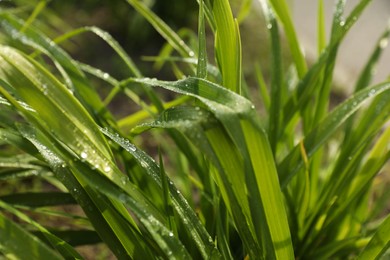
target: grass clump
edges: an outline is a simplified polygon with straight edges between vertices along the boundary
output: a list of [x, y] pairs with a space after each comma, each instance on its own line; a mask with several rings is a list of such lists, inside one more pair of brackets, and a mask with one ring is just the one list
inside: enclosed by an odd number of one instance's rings
[[[0, 57], [0, 144], [2, 148], [0, 160], [0, 179], [5, 184], [18, 181], [41, 180], [41, 189], [0, 195], [0, 251], [5, 257], [23, 259], [83, 258], [77, 247], [103, 242], [116, 258], [221, 259], [343, 259], [347, 258], [374, 259], [385, 256], [390, 244], [390, 217], [385, 210], [388, 193], [377, 191], [377, 181], [389, 158], [390, 131], [386, 126], [390, 112], [390, 81], [370, 86], [373, 70], [390, 32], [389, 28], [384, 32], [360, 76], [353, 95], [334, 108], [329, 108], [332, 91], [333, 72], [339, 45], [371, 0], [363, 0], [344, 18], [345, 1], [337, 0], [329, 42], [325, 41], [322, 8], [319, 8], [319, 56], [312, 66], [307, 66], [285, 1], [259, 0], [266, 19], [270, 43], [270, 75], [265, 78], [259, 68], [257, 74], [261, 103], [250, 95], [242, 70], [240, 23], [248, 12], [251, 1], [244, 1], [235, 20], [228, 0], [212, 1], [199, 1], [198, 32], [186, 30], [175, 32], [142, 1], [127, 0], [128, 4], [146, 19], [167, 42], [157, 57], [153, 58], [157, 66], [168, 65], [177, 79], [169, 81], [146, 77], [113, 37], [97, 27], [82, 27], [51, 39], [44, 33], [48, 29], [44, 22], [51, 15], [44, 0], [33, 8], [23, 4], [2, 8], [0, 15], [1, 36]], [[90, 32], [107, 43], [123, 62], [122, 71], [127, 71], [127, 77], [119, 79], [102, 70], [76, 60], [59, 45]], [[119, 95], [136, 104], [139, 110], [119, 118], [108, 108]], [[280, 29], [284, 30], [292, 59], [290, 69], [286, 72], [280, 34]], [[214, 36], [216, 65], [210, 64], [206, 34]], [[67, 225], [54, 227], [42, 219], [55, 217]], [[105, 96], [96, 86], [96, 78], [110, 88]], [[146, 153], [156, 143], [161, 148], [152, 156]], [[73, 212], [66, 212], [62, 205], [75, 205]], [[163, 89], [171, 94], [165, 96], [157, 89]], [[260, 108], [266, 112], [266, 118], [259, 113]]]

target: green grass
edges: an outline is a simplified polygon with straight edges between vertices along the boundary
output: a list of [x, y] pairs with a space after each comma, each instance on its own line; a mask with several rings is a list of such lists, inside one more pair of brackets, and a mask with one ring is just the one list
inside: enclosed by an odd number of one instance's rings
[[[390, 81], [371, 86], [372, 73], [390, 33], [390, 27], [377, 39], [367, 39], [378, 42], [359, 77], [353, 94], [334, 108], [328, 104], [332, 97], [333, 75], [339, 45], [371, 0], [361, 0], [349, 14], [344, 14], [345, 1], [337, 1], [329, 41], [326, 41], [322, 0], [318, 9], [318, 59], [310, 66], [305, 63], [286, 1], [260, 1], [269, 33], [270, 75], [263, 75], [260, 68], [256, 69], [258, 86], [248, 86], [243, 73], [239, 22], [234, 17], [228, 0], [208, 0], [199, 2], [198, 30], [192, 33], [188, 29], [175, 32], [142, 1], [127, 0], [128, 4], [144, 17], [167, 42], [157, 57], [151, 58], [158, 67], [169, 67], [176, 80], [168, 81], [144, 76], [138, 66], [112, 36], [97, 27], [84, 27], [69, 31], [53, 39], [48, 36], [47, 22], [53, 15], [45, 1], [39, 1], [35, 6], [19, 1], [12, 7], [3, 6], [0, 12], [1, 41], [0, 50], [0, 186], [23, 185], [14, 194], [5, 190], [0, 193], [0, 254], [9, 259], [52, 259], [89, 257], [79, 247], [101, 243], [118, 259], [307, 259], [378, 259], [387, 257], [390, 244], [390, 216], [387, 210], [389, 192], [377, 183], [385, 180], [386, 166], [389, 158], [390, 128], [386, 127], [390, 113]], [[61, 46], [88, 33], [94, 35], [109, 45], [122, 62], [121, 69], [127, 72], [127, 77], [116, 78], [105, 71], [79, 61]], [[128, 106], [136, 106], [138, 110], [119, 117], [113, 108], [117, 97], [125, 98]], [[282, 53], [281, 29], [285, 32], [292, 61], [287, 60]], [[243, 1], [238, 15], [240, 23], [246, 18], [251, 1]], [[30, 191], [24, 187], [31, 180], [41, 183]], [[246, 94], [258, 88], [261, 100]], [[212, 36], [215, 43], [212, 52], [206, 48]], [[65, 210], [69, 205], [75, 210], [70, 213]], [[290, 62], [290, 68], [287, 72], [285, 64]]]

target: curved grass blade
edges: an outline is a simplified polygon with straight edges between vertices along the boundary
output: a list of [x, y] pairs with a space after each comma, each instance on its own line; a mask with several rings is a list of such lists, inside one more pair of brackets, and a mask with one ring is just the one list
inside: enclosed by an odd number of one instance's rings
[[283, 125], [288, 126], [295, 117], [296, 113], [304, 108], [308, 103], [312, 96], [318, 88], [316, 88], [318, 80], [322, 74], [323, 69], [327, 66], [328, 63], [332, 62], [332, 53], [337, 53], [337, 49], [340, 43], [358, 19], [366, 7], [372, 0], [362, 0], [355, 7], [346, 19], [344, 21], [340, 16], [340, 23], [342, 22], [343, 26], [337, 25], [339, 30], [336, 36], [335, 34], [332, 40], [322, 53], [315, 64], [310, 68], [298, 84], [296, 89], [291, 97], [286, 102], [284, 106], [284, 112]]
[[[106, 141], [100, 132], [94, 133], [97, 127], [83, 108], [64, 86], [60, 84], [46, 71], [40, 65], [9, 48], [1, 48], [1, 54], [6, 55], [8, 59], [12, 58], [16, 64], [2, 62], [1, 73], [16, 86], [27, 86], [17, 89], [20, 96], [39, 111], [39, 115], [23, 110], [13, 98], [2, 88], [0, 89], [3, 95], [26, 116], [26, 118], [45, 133], [38, 141], [31, 131], [24, 131], [26, 136], [39, 150], [57, 174], [63, 176], [62, 171], [67, 171], [61, 166], [69, 162], [72, 172], [67, 172], [68, 177], [58, 177], [63, 182], [68, 181], [68, 189], [83, 207], [89, 217], [109, 245], [114, 249], [114, 253], [120, 255], [130, 255], [147, 256], [152, 253], [145, 250], [136, 252], [146, 247], [138, 237], [140, 236], [131, 225], [135, 225], [127, 211], [118, 203], [114, 203], [102, 196], [98, 196], [96, 191], [90, 188], [87, 184], [93, 184], [93, 187], [102, 187], [111, 192], [107, 194], [118, 200], [118, 189], [114, 189], [111, 181], [131, 195], [124, 194], [126, 198], [131, 197], [130, 202], [133, 209], [143, 217], [143, 223], [159, 243], [163, 252], [167, 255], [176, 252], [182, 256], [184, 251], [176, 247], [172, 249], [166, 246], [165, 239], [169, 242], [176, 241], [174, 237], [167, 239], [168, 234], [159, 225], [159, 221], [155, 222], [147, 219], [160, 215], [150, 206], [140, 209], [142, 203], [145, 203], [146, 199], [138, 190], [131, 186], [123, 184], [122, 175], [112, 162], [111, 152], [107, 146]], [[55, 138], [50, 141], [46, 140], [44, 136]], [[62, 123], [58, 122], [58, 118], [62, 118]], [[62, 155], [62, 160], [55, 155]], [[98, 169], [99, 175], [92, 168]], [[79, 162], [83, 159], [87, 164]], [[73, 130], [67, 130], [65, 125]], [[50, 128], [50, 135], [46, 130]], [[2, 81], [3, 85], [8, 84]], [[57, 149], [53, 144], [57, 144]]]
[[[390, 89], [390, 85], [389, 81], [384, 83], [367, 88], [360, 91], [344, 102], [336, 108], [316, 127], [304, 138], [304, 146], [306, 150], [309, 159], [314, 153], [343, 123], [361, 107], [366, 100], [385, 92]], [[303, 161], [301, 157], [300, 148], [298, 144], [282, 161], [278, 166], [278, 170], [282, 188], [285, 188], [291, 179], [303, 165]]]
[[[42, 33], [31, 27], [27, 28], [23, 34], [18, 31], [23, 26], [23, 22], [8, 14], [1, 14], [1, 20], [0, 24], [6, 33], [10, 35], [13, 39], [18, 41], [25, 45], [30, 46], [49, 56], [63, 77], [68, 88], [75, 92], [75, 93], [86, 109], [87, 108], [93, 116], [94, 111], [100, 111], [103, 106], [99, 96], [93, 88], [87, 82], [84, 75], [67, 53], [60, 48], [52, 41], [42, 34]], [[106, 109], [104, 113], [107, 113]]]

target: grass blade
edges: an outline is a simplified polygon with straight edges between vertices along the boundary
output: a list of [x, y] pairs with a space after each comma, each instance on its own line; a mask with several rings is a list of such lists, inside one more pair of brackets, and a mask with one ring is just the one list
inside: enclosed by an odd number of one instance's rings
[[27, 259], [61, 259], [61, 257], [52, 250], [48, 248], [45, 244], [29, 233], [24, 229], [12, 221], [8, 220], [4, 215], [0, 214], [0, 250], [5, 256], [10, 258]]
[[379, 227], [367, 246], [364, 249], [361, 253], [358, 258], [359, 260], [370, 259], [381, 259], [381, 256], [386, 253], [387, 250], [390, 246], [390, 216], [387, 216], [387, 217]]
[[216, 33], [215, 40], [216, 58], [222, 74], [222, 85], [234, 92], [241, 93], [241, 46], [238, 26], [233, 18], [232, 12], [228, 0], [212, 1], [212, 8], [216, 25]]

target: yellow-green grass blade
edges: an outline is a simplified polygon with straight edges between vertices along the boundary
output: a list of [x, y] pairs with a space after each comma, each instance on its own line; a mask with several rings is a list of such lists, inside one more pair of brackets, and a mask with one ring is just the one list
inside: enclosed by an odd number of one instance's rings
[[204, 15], [204, 5], [202, 0], [201, 0], [199, 6], [198, 30], [198, 37], [199, 41], [198, 46], [198, 52], [197, 73], [197, 77], [202, 78], [207, 78], [207, 60], [206, 41], [206, 37]]
[[[290, 50], [292, 56], [298, 73], [299, 78], [303, 78], [307, 70], [306, 62], [298, 41], [293, 22], [290, 13], [289, 8], [285, 0], [268, 0], [272, 6], [276, 14], [283, 25]], [[261, 2], [266, 0], [258, 0]]]
[[144, 16], [144, 18], [148, 20], [151, 25], [158, 31], [163, 38], [169, 42], [172, 46], [177, 51], [184, 57], [193, 57], [194, 53], [176, 33], [162, 20], [154, 13], [143, 3], [137, 0], [127, 0], [127, 2], [135, 8], [140, 14]]
[[233, 18], [233, 15], [228, 0], [219, 0], [217, 1], [212, 1], [212, 10], [216, 24], [215, 47], [216, 57], [222, 76], [222, 85], [233, 92], [241, 93], [241, 46], [238, 26]]
[[238, 19], [239, 24], [241, 24], [249, 14], [250, 13], [252, 4], [253, 4], [253, 0], [244, 0], [241, 5], [237, 17], [237, 21]]
[[[352, 115], [362, 106], [364, 102], [370, 98], [385, 92], [390, 88], [390, 82], [386, 82], [361, 90], [336, 108], [318, 125], [303, 139], [308, 158], [310, 158], [335, 131]], [[303, 165], [303, 161], [302, 159], [299, 145], [297, 145], [282, 161], [278, 166], [278, 170], [282, 187], [285, 188], [291, 179]]]
[[369, 243], [364, 249], [361, 253], [358, 258], [359, 260], [372, 259], [382, 259], [381, 257], [384, 255], [390, 246], [390, 215], [388, 215], [386, 219], [383, 222], [378, 228]]
[[[75, 191], [72, 195], [76, 196], [77, 191], [86, 189], [85, 194], [86, 199], [92, 199], [91, 203], [97, 206], [99, 211], [107, 207], [111, 210], [102, 211], [107, 221], [112, 227], [113, 231], [119, 238], [128, 255], [134, 254], [136, 246], [132, 246], [137, 239], [131, 240], [131, 231], [128, 226], [131, 221], [130, 214], [118, 203], [110, 202], [106, 199], [99, 199], [95, 191], [87, 186], [97, 187], [107, 191], [108, 195], [118, 200], [122, 194], [126, 199], [126, 203], [130, 203], [130, 207], [142, 218], [142, 223], [148, 230], [160, 247], [161, 251], [166, 255], [175, 254], [182, 256], [186, 254], [179, 242], [166, 231], [160, 223], [162, 217], [151, 204], [147, 205], [147, 200], [138, 189], [129, 183], [124, 183], [122, 175], [112, 162], [111, 152], [96, 125], [84, 109], [64, 86], [55, 80], [46, 70], [29, 58], [24, 56], [9, 48], [3, 47], [1, 51], [1, 57], [7, 56], [9, 62], [11, 58], [15, 63], [3, 63], [1, 70], [3, 77], [10, 81], [18, 95], [35, 108], [38, 113], [28, 112], [22, 109], [9, 94], [2, 89], [2, 94], [20, 110], [36, 126], [45, 132], [49, 131], [51, 136], [60, 139], [55, 141], [59, 147], [64, 146], [72, 155], [66, 154], [65, 150], [60, 153], [68, 164], [77, 180]], [[40, 150], [41, 154], [45, 151], [40, 142], [34, 139], [33, 135], [28, 136]], [[47, 160], [52, 159], [53, 155], [58, 153], [50, 152]], [[114, 189], [113, 182], [121, 189]], [[51, 142], [46, 142], [45, 147], [50, 146]], [[62, 122], [58, 122], [58, 117], [62, 118]], [[54, 168], [62, 168], [55, 164]], [[167, 247], [168, 242], [173, 244]], [[50, 149], [55, 150], [55, 146]]]
[[[292, 258], [293, 254], [290, 234], [280, 188], [278, 183], [277, 174], [271, 151], [264, 132], [257, 126], [254, 106], [246, 99], [213, 83], [196, 78], [188, 78], [184, 80], [173, 82], [159, 81], [151, 79], [134, 79], [135, 82], [159, 86], [183, 94], [192, 96], [204, 103], [222, 124], [226, 134], [224, 151], [220, 150], [221, 143], [224, 139], [208, 136], [212, 149], [218, 149], [216, 155], [224, 170], [223, 164], [233, 163], [235, 159], [224, 160], [227, 155], [226, 149], [233, 151], [227, 154], [236, 154], [236, 162], [242, 160], [242, 164], [239, 163], [233, 166], [227, 166], [227, 174], [231, 179], [235, 196], [247, 198], [249, 210], [244, 208], [243, 213], [249, 221], [248, 226], [258, 243], [262, 251], [262, 257]], [[237, 170], [244, 173], [247, 192], [243, 192], [242, 184], [232, 178], [237, 174]], [[274, 213], [271, 218], [270, 213]]]
[[[0, 69], [0, 73], [3, 79], [7, 80], [9, 85], [14, 86], [14, 90], [16, 94], [25, 100], [39, 115], [53, 134], [65, 138], [63, 141], [75, 151], [79, 150], [81, 146], [86, 154], [99, 153], [102, 157], [113, 158], [105, 140], [100, 133], [95, 124], [92, 118], [85, 109], [74, 97], [69, 90], [44, 68], [39, 64], [27, 56], [9, 47], [0, 46], [0, 55], [2, 62]], [[86, 142], [79, 144], [80, 140], [74, 138], [75, 134], [90, 139]], [[62, 122], [53, 117], [53, 112], [62, 117]], [[99, 166], [103, 167], [102, 162], [98, 162]]]
[[318, 0], [317, 23], [317, 51], [319, 55], [320, 55], [323, 50], [325, 49], [326, 45], [326, 34], [325, 17], [325, 13], [323, 0]]
[[15, 259], [62, 259], [60, 256], [48, 247], [41, 241], [32, 235], [19, 225], [5, 217], [4, 215], [0, 213], [0, 252], [8, 258]]
[[[23, 34], [17, 30], [23, 26], [22, 21], [8, 14], [1, 14], [1, 20], [0, 24], [4, 31], [14, 39], [25, 45], [32, 47], [47, 55], [47, 56], [51, 58], [56, 67], [63, 77], [67, 87], [72, 90], [87, 110], [88, 109], [93, 116], [95, 111], [100, 111], [103, 106], [99, 96], [96, 91], [92, 88], [86, 80], [85, 76], [75, 63], [69, 56], [69, 55], [60, 48], [52, 41], [36, 29], [31, 27], [27, 28]], [[107, 110], [105, 110], [106, 114]]]
[[37, 4], [32, 13], [26, 21], [22, 28], [21, 27], [20, 31], [23, 32], [35, 21], [37, 17], [45, 8], [47, 4], [47, 2], [46, 0], [42, 0]]

